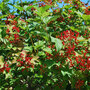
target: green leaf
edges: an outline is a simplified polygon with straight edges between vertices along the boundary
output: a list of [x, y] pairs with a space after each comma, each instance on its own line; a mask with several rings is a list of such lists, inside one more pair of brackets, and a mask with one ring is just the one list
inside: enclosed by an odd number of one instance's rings
[[81, 37], [78, 37], [77, 40], [80, 41], [85, 41], [85, 37], [84, 39], [81, 35]]
[[85, 20], [90, 20], [90, 15], [84, 15], [81, 17]]
[[0, 27], [8, 27], [5, 25], [0, 25]]
[[6, 35], [6, 31], [4, 30], [0, 33], [2, 34], [2, 37], [3, 39]]
[[44, 45], [45, 41], [40, 41], [40, 40], [37, 42], [33, 44], [35, 44], [34, 48], [36, 49], [42, 47]]
[[64, 11], [61, 13], [64, 14], [66, 16], [68, 16], [68, 14]]
[[80, 30], [75, 28], [76, 27], [71, 26], [70, 29], [74, 31], [80, 32]]
[[52, 52], [53, 51], [49, 48], [47, 47], [43, 49], [43, 51], [48, 52], [50, 55]]
[[68, 75], [70, 78], [71, 74], [69, 72], [65, 71], [62, 71], [61, 69], [61, 72], [63, 76]]
[[83, 14], [79, 11], [75, 11], [75, 13], [77, 13], [79, 17], [82, 17]]
[[23, 50], [30, 51], [31, 53], [33, 49], [32, 46], [26, 46], [26, 48], [25, 46]]
[[44, 12], [42, 15], [42, 17], [46, 17], [51, 14], [50, 13], [50, 12]]
[[61, 50], [62, 46], [62, 41], [60, 39], [56, 38], [55, 38], [51, 36], [51, 42], [54, 42], [57, 50], [59, 52]]
[[14, 89], [15, 90], [21, 90], [21, 88], [18, 84]]
[[42, 18], [43, 22], [47, 24], [48, 22], [53, 21], [60, 17], [61, 16], [57, 15], [55, 16], [50, 16]]
[[44, 62], [47, 66], [49, 70], [54, 64], [55, 66], [55, 61], [51, 60], [47, 60]]
[[61, 70], [62, 75], [65, 76], [67, 74], [65, 72]]
[[47, 9], [48, 10], [51, 6], [48, 5], [44, 7], [39, 7], [35, 6], [33, 7], [37, 9], [38, 10], [34, 12], [40, 16], [40, 17], [43, 16]]
[[4, 2], [1, 2], [0, 5], [0, 10], [3, 9], [4, 6]]
[[5, 17], [9, 15], [7, 14], [8, 15], [4, 15], [0, 16], [0, 20], [1, 19]]
[[85, 15], [84, 13], [82, 17], [85, 21], [85, 24], [88, 25], [90, 25], [90, 15]]
[[45, 56], [46, 54], [42, 51], [40, 52], [38, 52], [38, 56]]
[[14, 7], [21, 11], [25, 10], [24, 9], [24, 8], [19, 6], [13, 5]]
[[51, 6], [47, 5], [45, 7], [41, 7], [42, 13], [49, 9]]
[[89, 44], [90, 42], [90, 37], [88, 40]]
[[41, 75], [35, 74], [35, 77], [39, 78], [43, 78], [43, 75]]
[[46, 17], [42, 18], [44, 17], [41, 18], [44, 23], [47, 24], [50, 20], [52, 17], [53, 16], [48, 16], [50, 17]]
[[0, 40], [2, 36], [2, 34], [1, 36], [2, 30], [1, 28], [0, 31]]
[[70, 5], [66, 5], [62, 8], [69, 9], [72, 5], [71, 4]]
[[53, 79], [54, 83], [55, 82], [59, 80], [56, 78]]
[[0, 63], [1, 67], [0, 68], [3, 67], [4, 63], [4, 57], [2, 56], [0, 56]]
[[32, 8], [34, 6], [30, 6], [25, 9], [28, 10]]

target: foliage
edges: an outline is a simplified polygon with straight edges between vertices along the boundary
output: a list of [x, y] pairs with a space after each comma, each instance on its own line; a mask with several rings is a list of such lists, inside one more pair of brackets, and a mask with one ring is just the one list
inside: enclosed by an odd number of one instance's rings
[[[58, 8], [57, 1], [61, 4], [62, 0], [48, 0], [36, 1], [36, 0], [32, 2], [22, 2], [20, 3], [18, 2], [14, 5], [7, 0], [4, 0], [6, 1], [0, 3], [0, 12], [1, 10], [0, 17], [0, 69], [0, 86], [1, 90], [5, 89], [10, 90], [8, 89], [21, 90], [47, 90], [45, 89], [52, 90], [78, 90], [76, 89], [83, 90], [89, 90], [90, 88], [90, 80], [89, 82], [90, 73], [90, 26], [89, 28], [90, 22], [90, 13], [89, 6], [87, 7], [79, 0], [63, 0], [63, 2], [67, 4], [61, 8]], [[9, 10], [11, 9], [7, 6], [10, 5], [14, 7], [12, 11]], [[52, 9], [52, 12], [49, 10]]]

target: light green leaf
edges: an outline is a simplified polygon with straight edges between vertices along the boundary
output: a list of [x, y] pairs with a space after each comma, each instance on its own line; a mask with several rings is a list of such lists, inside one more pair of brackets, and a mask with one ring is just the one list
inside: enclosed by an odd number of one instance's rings
[[57, 50], [59, 52], [61, 50], [62, 46], [62, 41], [60, 39], [56, 38], [55, 38], [51, 36], [51, 42], [54, 42]]
[[81, 35], [81, 37], [78, 37], [77, 40], [80, 41], [85, 41], [85, 37], [84, 39]]
[[83, 14], [79, 11], [75, 11], [75, 13], [77, 13], [81, 18]]
[[45, 42], [46, 41], [40, 41], [40, 40], [37, 42], [33, 44], [35, 44], [34, 48], [36, 49], [42, 47], [43, 47], [43, 46]]
[[30, 46], [26, 46], [26, 48], [25, 46], [23, 50], [30, 51], [32, 52], [33, 48]]
[[62, 71], [61, 69], [61, 72], [63, 76], [68, 75], [70, 78], [71, 74], [69, 72], [65, 71]]
[[50, 13], [50, 12], [44, 12], [42, 15], [42, 17], [46, 17], [51, 14]]
[[85, 20], [90, 20], [90, 15], [84, 15], [81, 17]]
[[47, 47], [43, 49], [43, 51], [48, 52], [50, 55], [52, 52], [53, 51], [49, 48]]
[[38, 56], [42, 56], [47, 55], [42, 51], [40, 52], [38, 52]]
[[80, 30], [75, 28], [76, 27], [71, 26], [70, 29], [74, 31], [80, 32]]
[[13, 5], [14, 7], [21, 11], [25, 10], [24, 9], [24, 8], [19, 6]]

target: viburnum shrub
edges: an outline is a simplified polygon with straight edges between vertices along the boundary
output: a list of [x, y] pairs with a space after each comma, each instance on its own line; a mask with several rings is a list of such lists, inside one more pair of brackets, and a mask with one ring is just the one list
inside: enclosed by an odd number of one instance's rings
[[[13, 4], [8, 0], [4, 0], [4, 1], [0, 3], [0, 90], [54, 90], [90, 90], [90, 58], [90, 6], [88, 6], [84, 3], [79, 0], [35, 0], [31, 2], [20, 2], [16, 2]], [[60, 8], [58, 4], [62, 4], [63, 1], [64, 5]], [[9, 5], [13, 6], [13, 10], [10, 9], [8, 5]]]

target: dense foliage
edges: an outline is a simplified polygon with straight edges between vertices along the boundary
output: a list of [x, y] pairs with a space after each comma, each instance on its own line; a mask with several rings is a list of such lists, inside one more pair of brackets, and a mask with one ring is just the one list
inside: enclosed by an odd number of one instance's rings
[[[0, 90], [6, 89], [4, 90], [90, 90], [90, 58], [90, 6], [88, 6], [83, 3], [79, 0], [45, 0], [29, 2], [20, 2], [16, 2], [13, 4], [8, 1], [10, 0], [4, 0], [4, 1], [0, 3], [0, 57]], [[63, 7], [59, 8], [58, 4], [64, 2]], [[13, 6], [13, 10], [10, 9], [11, 6]]]

